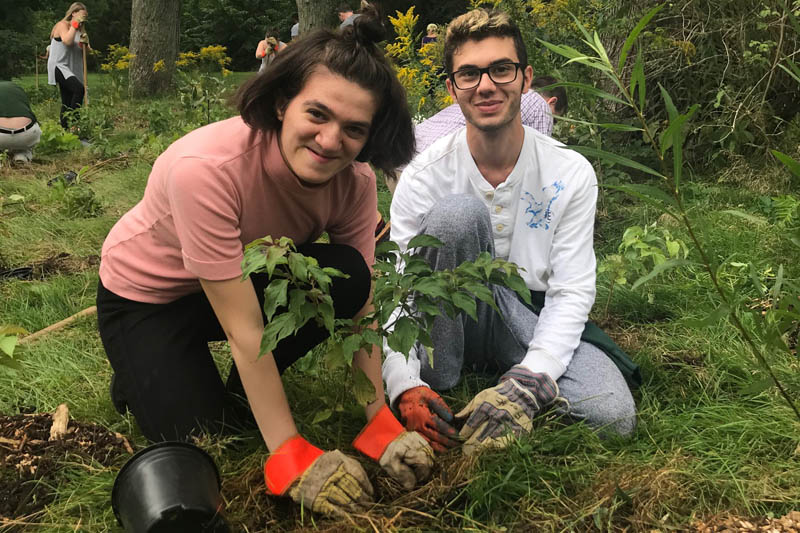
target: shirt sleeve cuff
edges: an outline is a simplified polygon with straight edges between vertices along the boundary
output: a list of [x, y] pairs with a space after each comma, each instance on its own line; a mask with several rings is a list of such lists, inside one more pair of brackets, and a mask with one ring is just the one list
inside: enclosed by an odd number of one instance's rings
[[412, 388], [420, 386], [430, 387], [429, 385], [420, 378], [420, 364], [415, 352], [416, 348], [412, 348], [412, 350], [407, 361], [403, 354], [386, 350], [387, 356], [383, 364], [383, 376], [386, 386], [386, 390], [389, 397], [389, 405], [394, 407], [397, 399], [403, 392]]
[[555, 382], [566, 372], [566, 366], [560, 361], [544, 350], [540, 349], [535, 349], [528, 352], [520, 364], [532, 372], [539, 373], [547, 373]]
[[236, 278], [242, 276], [242, 269], [241, 265], [243, 256], [228, 260], [209, 262], [196, 260], [182, 253], [184, 268], [199, 278], [214, 281], [221, 281]]

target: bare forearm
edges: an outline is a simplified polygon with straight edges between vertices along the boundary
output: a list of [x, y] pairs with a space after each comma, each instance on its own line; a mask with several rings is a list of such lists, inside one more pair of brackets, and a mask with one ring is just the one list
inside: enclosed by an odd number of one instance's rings
[[369, 422], [385, 403], [385, 398], [381, 370], [381, 351], [378, 346], [374, 346], [370, 353], [362, 349], [357, 352], [354, 356], [354, 363], [355, 367], [360, 368], [366, 375], [375, 388], [376, 399], [365, 407], [365, 415]]
[[239, 373], [252, 411], [268, 449], [273, 451], [289, 438], [298, 433], [293, 419], [279, 373], [272, 354], [268, 353], [259, 358], [257, 356], [260, 345], [260, 331], [231, 343], [232, 354]]

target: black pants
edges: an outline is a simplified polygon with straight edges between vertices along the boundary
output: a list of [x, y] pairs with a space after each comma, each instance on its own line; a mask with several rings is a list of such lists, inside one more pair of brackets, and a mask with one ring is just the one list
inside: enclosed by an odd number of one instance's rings
[[74, 76], [65, 79], [59, 68], [55, 68], [55, 75], [56, 82], [59, 88], [62, 104], [61, 108], [60, 121], [62, 128], [68, 129], [71, 124], [66, 115], [71, 111], [76, 109], [81, 106], [84, 96], [84, 85]]
[[[177, 439], [182, 440], [202, 430], [214, 432], [239, 428], [253, 419], [246, 403], [240, 378], [234, 364], [226, 384], [222, 379], [209, 351], [208, 341], [225, 340], [224, 332], [205, 294], [201, 292], [185, 296], [167, 304], [151, 304], [132, 301], [112, 293], [99, 282], [97, 299], [99, 331], [107, 356], [116, 375], [111, 397], [116, 406], [125, 402], [135, 417], [143, 434], [152, 441]], [[361, 254], [351, 246], [327, 244], [308, 244], [298, 247], [299, 252], [316, 258], [322, 267], [330, 266], [349, 274], [349, 278], [333, 278], [331, 293], [337, 318], [351, 318], [366, 304], [371, 284], [369, 270]], [[312, 348], [327, 338], [327, 331], [310, 320], [295, 336], [284, 339], [273, 352], [278, 368], [281, 373]], [[266, 274], [255, 274], [251, 277], [263, 310], [264, 290], [268, 282]]]

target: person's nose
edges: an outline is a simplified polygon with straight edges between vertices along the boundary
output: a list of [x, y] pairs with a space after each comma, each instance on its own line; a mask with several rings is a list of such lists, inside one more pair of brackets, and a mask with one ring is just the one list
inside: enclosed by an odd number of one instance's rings
[[320, 147], [326, 154], [330, 153], [334, 153], [338, 151], [342, 143], [342, 131], [338, 124], [331, 122], [321, 127], [316, 137], [316, 141]]
[[490, 77], [488, 72], [482, 72], [477, 89], [478, 92], [492, 92], [496, 89], [496, 85]]

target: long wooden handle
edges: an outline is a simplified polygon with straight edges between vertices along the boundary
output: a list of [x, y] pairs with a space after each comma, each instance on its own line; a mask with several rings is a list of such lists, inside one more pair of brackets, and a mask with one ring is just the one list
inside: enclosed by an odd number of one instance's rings
[[82, 42], [83, 72], [84, 96], [84, 106], [89, 107], [88, 84], [87, 67], [86, 48], [86, 44]]
[[96, 306], [92, 306], [60, 321], [19, 339], [17, 344], [26, 344], [38, 339], [45, 335], [62, 328], [70, 324], [79, 318], [92, 315], [97, 312]]

